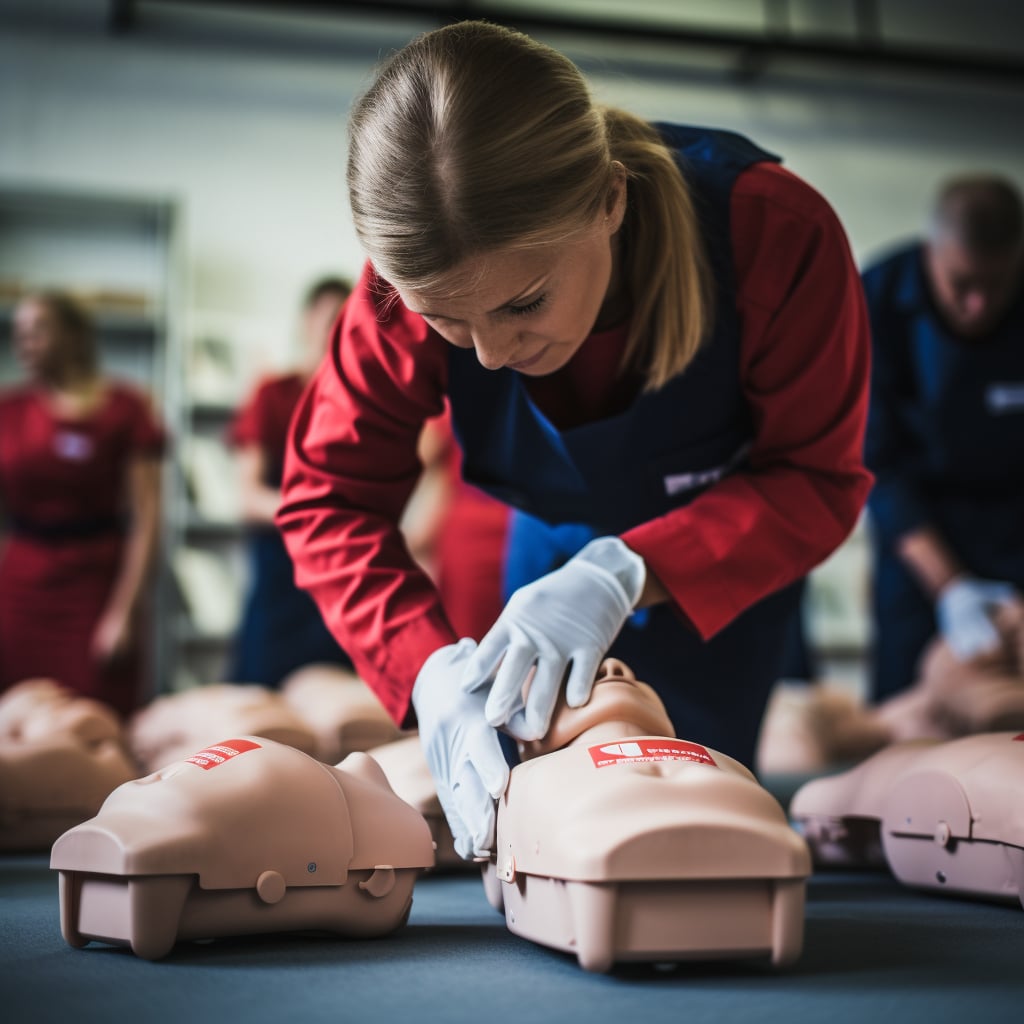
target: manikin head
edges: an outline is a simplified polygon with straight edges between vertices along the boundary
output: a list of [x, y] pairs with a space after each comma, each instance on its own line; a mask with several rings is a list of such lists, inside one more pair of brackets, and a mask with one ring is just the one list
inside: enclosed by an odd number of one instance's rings
[[350, 295], [352, 287], [348, 280], [337, 277], [325, 277], [315, 282], [306, 293], [303, 304], [302, 323], [303, 350], [302, 355], [303, 367], [311, 371], [319, 364], [328, 346], [331, 330], [340, 310]]
[[995, 176], [980, 175], [953, 179], [942, 188], [937, 199], [925, 248], [925, 264], [933, 300], [947, 326], [958, 336], [968, 339], [983, 337], [995, 329], [1024, 288], [1024, 213], [1019, 192], [1011, 182]]
[[16, 356], [30, 377], [35, 381], [58, 386], [93, 375], [96, 371], [96, 352], [94, 327], [88, 314], [69, 296], [58, 292], [37, 292], [24, 297], [15, 308], [13, 333]]
[[631, 735], [675, 736], [674, 728], [658, 695], [650, 686], [637, 680], [631, 669], [617, 658], [606, 658], [600, 665], [590, 700], [578, 708], [569, 708], [563, 692], [555, 709], [548, 732], [541, 740], [520, 742], [520, 752], [524, 760], [554, 751], [576, 742], [589, 743]]
[[635, 117], [595, 106], [581, 72], [562, 54], [522, 34], [481, 22], [464, 22], [420, 36], [385, 63], [372, 87], [355, 105], [350, 124], [348, 183], [355, 228], [378, 273], [404, 303], [456, 347], [474, 348], [480, 363], [491, 370], [506, 367], [537, 377], [563, 367], [596, 326], [631, 325], [628, 358], [641, 362], [650, 386], [659, 386], [692, 359], [706, 325], [706, 280], [701, 243], [689, 194], [672, 156], [653, 129]]

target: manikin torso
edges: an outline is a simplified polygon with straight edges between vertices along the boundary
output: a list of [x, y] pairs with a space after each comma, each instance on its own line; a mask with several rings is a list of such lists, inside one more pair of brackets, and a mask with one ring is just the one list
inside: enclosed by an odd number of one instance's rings
[[317, 742], [313, 730], [281, 694], [261, 686], [221, 683], [207, 685], [159, 697], [133, 716], [128, 729], [130, 746], [137, 760], [149, 771], [154, 771], [228, 735], [254, 735], [286, 744], [309, 754], [316, 754]]
[[997, 732], [964, 737], [944, 742], [922, 740], [891, 745], [849, 771], [810, 781], [795, 794], [789, 812], [803, 831], [818, 863], [842, 865], [887, 864], [899, 880], [912, 886], [996, 899], [1024, 900], [1024, 814], [1019, 796], [1024, 785], [1024, 732]]
[[368, 686], [350, 670], [328, 664], [311, 664], [293, 672], [281, 683], [281, 694], [287, 704], [313, 731], [316, 738], [316, 756], [325, 763], [334, 764], [353, 752], [364, 751], [397, 740], [402, 734]]
[[434, 862], [429, 830], [419, 814], [393, 794], [380, 768], [365, 754], [356, 753], [334, 768], [288, 746], [251, 735], [214, 743], [142, 779], [122, 785], [107, 798], [96, 817], [67, 832], [54, 844], [50, 866], [60, 871], [62, 931], [69, 944], [82, 947], [92, 940], [126, 944], [147, 960], [163, 957], [178, 940], [264, 932], [317, 929], [353, 936], [383, 935], [405, 923], [415, 877]]
[[50, 679], [33, 679], [16, 684], [0, 697], [0, 851], [45, 851], [65, 831], [95, 814], [111, 790], [139, 774], [124, 748], [121, 723], [116, 713], [103, 703], [80, 696]]

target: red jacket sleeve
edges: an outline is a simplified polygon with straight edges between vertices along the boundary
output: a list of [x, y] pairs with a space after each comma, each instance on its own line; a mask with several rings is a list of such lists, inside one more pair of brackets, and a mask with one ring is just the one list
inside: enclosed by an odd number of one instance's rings
[[643, 556], [685, 616], [703, 637], [710, 637], [757, 600], [799, 578], [829, 555], [853, 529], [873, 480], [863, 464], [862, 449], [867, 410], [870, 351], [869, 327], [860, 283], [843, 230], [830, 207], [815, 191], [776, 164], [758, 164], [738, 177], [731, 201], [732, 239], [741, 332], [741, 384], [753, 417], [754, 438], [747, 468], [722, 480], [688, 505], [624, 533], [624, 542]]
[[410, 691], [423, 662], [434, 650], [457, 639], [446, 618], [434, 586], [410, 557], [397, 525], [422, 469], [415, 449], [423, 421], [441, 412], [447, 379], [446, 342], [399, 302], [390, 301], [368, 265], [335, 328], [329, 352], [301, 399], [290, 428], [278, 523], [295, 566], [296, 582], [312, 594], [333, 634], [396, 722], [410, 724]]

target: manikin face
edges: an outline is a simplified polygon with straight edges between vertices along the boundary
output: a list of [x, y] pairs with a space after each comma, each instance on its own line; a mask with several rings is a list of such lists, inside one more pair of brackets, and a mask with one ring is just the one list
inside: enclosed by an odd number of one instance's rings
[[28, 374], [36, 379], [53, 377], [60, 362], [62, 333], [56, 317], [47, 304], [33, 299], [26, 299], [17, 306], [14, 316], [13, 335], [16, 356]]
[[972, 253], [952, 238], [929, 243], [926, 252], [926, 266], [934, 300], [943, 318], [954, 333], [965, 338], [981, 337], [996, 327], [1019, 293], [1024, 262], [1024, 253], [1012, 250], [1002, 256], [981, 256]]
[[570, 240], [545, 247], [503, 251], [470, 260], [451, 275], [444, 288], [430, 293], [399, 289], [399, 295], [406, 307], [419, 314], [446, 340], [459, 348], [473, 348], [481, 365], [488, 369], [509, 368], [530, 376], [545, 376], [565, 366], [591, 332], [607, 299], [615, 294], [614, 239], [625, 211], [625, 180], [612, 188], [606, 210], [580, 235]]

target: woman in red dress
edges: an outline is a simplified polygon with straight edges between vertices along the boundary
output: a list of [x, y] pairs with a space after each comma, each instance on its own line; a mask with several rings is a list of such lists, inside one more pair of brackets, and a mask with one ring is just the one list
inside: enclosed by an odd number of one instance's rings
[[103, 700], [125, 714], [145, 699], [141, 613], [149, 568], [157, 542], [160, 501], [160, 461], [166, 437], [146, 398], [135, 387], [104, 377], [98, 368], [93, 327], [88, 317], [70, 298], [58, 293], [38, 293], [21, 300], [14, 314], [14, 345], [29, 380], [0, 393], [0, 545], [0, 692], [26, 677], [52, 677], [81, 694]]

